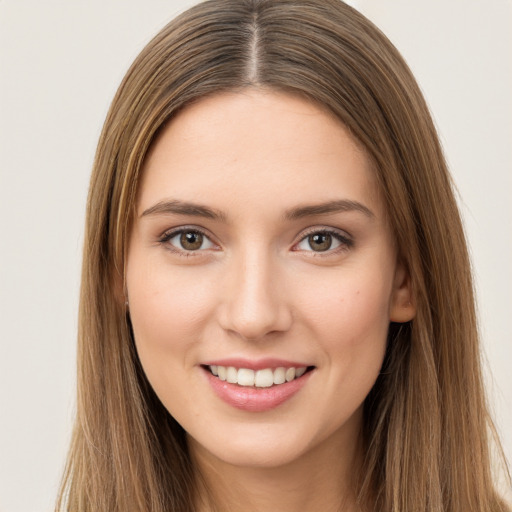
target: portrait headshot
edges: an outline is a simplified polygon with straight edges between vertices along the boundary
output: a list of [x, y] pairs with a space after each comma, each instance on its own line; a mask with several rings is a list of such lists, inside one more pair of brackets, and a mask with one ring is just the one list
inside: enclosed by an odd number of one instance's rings
[[508, 324], [512, 311], [512, 5], [509, 1], [301, 0], [115, 0], [74, 3], [0, 0], [0, 200], [2, 231], [0, 295], [3, 326], [0, 365], [0, 512], [269, 512], [511, 512], [512, 406], [512, 338]]

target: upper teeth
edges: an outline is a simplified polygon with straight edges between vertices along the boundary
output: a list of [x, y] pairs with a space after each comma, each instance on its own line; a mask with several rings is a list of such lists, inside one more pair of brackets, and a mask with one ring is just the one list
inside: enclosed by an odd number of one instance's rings
[[303, 375], [306, 371], [307, 367], [288, 367], [290, 368], [279, 367], [275, 369], [267, 368], [268, 369], [255, 370], [244, 368], [227, 367], [218, 365], [210, 365], [209, 368], [213, 375], [217, 376], [224, 381], [242, 386], [269, 387], [291, 381]]

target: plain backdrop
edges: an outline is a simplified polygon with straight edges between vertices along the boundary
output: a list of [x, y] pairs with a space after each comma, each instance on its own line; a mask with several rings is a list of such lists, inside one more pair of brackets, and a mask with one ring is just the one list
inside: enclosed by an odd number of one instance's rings
[[[193, 1], [164, 0], [0, 0], [0, 503], [0, 512], [35, 512], [52, 510], [69, 438], [74, 406], [76, 318], [85, 200], [95, 147], [107, 108], [126, 69], [145, 43], [169, 20]], [[510, 329], [512, 314], [512, 11], [511, 0], [362, 0], [351, 2], [378, 25], [397, 46], [411, 66], [431, 106], [458, 189], [473, 257], [491, 401], [509, 460], [512, 454], [512, 347]]]

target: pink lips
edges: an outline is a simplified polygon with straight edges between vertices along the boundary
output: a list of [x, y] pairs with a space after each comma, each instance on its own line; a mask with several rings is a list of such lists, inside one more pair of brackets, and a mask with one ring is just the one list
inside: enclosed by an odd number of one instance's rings
[[230, 358], [212, 361], [214, 360], [202, 363], [203, 366], [209, 366], [214, 365], [227, 367], [231, 366], [237, 368], [245, 368], [255, 370], [270, 368], [274, 369], [280, 367], [288, 368], [293, 367], [297, 368], [300, 367], [308, 366], [307, 364], [274, 358], [268, 358], [256, 360], [249, 360], [241, 358]]
[[[230, 406], [249, 412], [264, 412], [277, 407], [291, 398], [307, 383], [312, 372], [307, 372], [300, 377], [288, 382], [267, 388], [246, 387], [220, 380], [205, 368], [203, 371], [210, 385], [217, 396]], [[274, 359], [251, 361], [236, 359], [218, 360], [206, 363], [202, 366], [218, 365], [257, 370], [266, 368], [289, 367], [300, 367], [307, 366], [302, 363], [298, 363]]]

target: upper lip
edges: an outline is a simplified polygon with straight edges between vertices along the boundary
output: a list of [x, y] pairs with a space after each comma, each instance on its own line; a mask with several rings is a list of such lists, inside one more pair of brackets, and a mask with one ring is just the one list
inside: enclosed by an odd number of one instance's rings
[[273, 369], [281, 367], [288, 368], [295, 367], [293, 368], [308, 367], [311, 365], [300, 362], [293, 361], [275, 358], [267, 358], [252, 360], [241, 358], [224, 358], [222, 359], [209, 360], [201, 364], [204, 366], [210, 366], [214, 365], [217, 366], [241, 368], [256, 370], [266, 369], [270, 368]]

